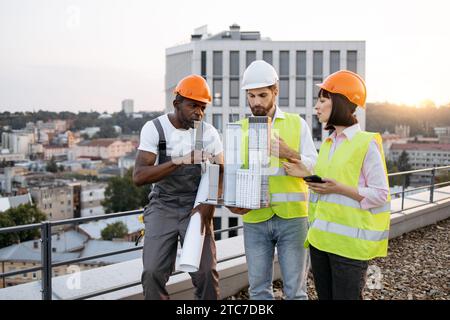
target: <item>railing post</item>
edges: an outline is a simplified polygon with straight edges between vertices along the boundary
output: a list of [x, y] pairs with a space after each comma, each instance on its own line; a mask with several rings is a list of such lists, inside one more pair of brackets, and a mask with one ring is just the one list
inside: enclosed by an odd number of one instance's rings
[[406, 185], [407, 177], [405, 174], [404, 176], [402, 188], [402, 196], [401, 209], [403, 212], [404, 207], [405, 193]]
[[51, 232], [51, 222], [46, 221], [41, 224], [41, 243], [42, 271], [42, 277], [41, 281], [42, 285], [42, 300], [52, 300], [52, 255]]
[[433, 203], [434, 199], [434, 192], [435, 176], [435, 168], [434, 168], [431, 170], [432, 174], [430, 188], [430, 203]]

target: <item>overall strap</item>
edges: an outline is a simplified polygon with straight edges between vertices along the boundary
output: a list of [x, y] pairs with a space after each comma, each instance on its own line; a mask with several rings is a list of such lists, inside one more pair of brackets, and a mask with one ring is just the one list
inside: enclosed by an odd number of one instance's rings
[[195, 148], [195, 150], [203, 150], [203, 135], [204, 127], [203, 129], [204, 123], [202, 120], [196, 130]]
[[160, 122], [159, 118], [157, 118], [152, 121], [154, 123], [155, 127], [157, 130], [159, 137], [158, 147], [159, 163], [163, 163], [166, 162], [167, 157], [166, 150], [166, 141], [164, 131]]

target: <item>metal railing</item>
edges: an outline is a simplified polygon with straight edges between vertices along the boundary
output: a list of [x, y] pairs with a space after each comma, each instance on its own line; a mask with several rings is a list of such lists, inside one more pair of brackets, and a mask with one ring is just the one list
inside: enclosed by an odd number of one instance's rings
[[[104, 220], [114, 218], [142, 214], [144, 210], [133, 210], [124, 212], [102, 215], [80, 218], [68, 219], [56, 221], [45, 221], [41, 223], [4, 228], [0, 228], [0, 234], [12, 233], [40, 228], [41, 234], [41, 266], [0, 273], [0, 278], [4, 280], [5, 278], [27, 273], [41, 271], [41, 284], [42, 300], [52, 300], [52, 272], [53, 268], [57, 267], [110, 256], [131, 252], [144, 249], [142, 245], [131, 248], [103, 253], [84, 257], [56, 262], [52, 262], [52, 246], [51, 231], [52, 227], [66, 225], [76, 225], [92, 221]], [[122, 286], [101, 291], [84, 296], [75, 298], [78, 299], [85, 299], [139, 285], [140, 281], [135, 283]], [[214, 234], [222, 233], [241, 229], [244, 226], [237, 226], [214, 231]], [[245, 256], [242, 254], [218, 261], [218, 263]], [[173, 273], [173, 275], [184, 273], [182, 271]]]
[[[437, 171], [444, 170], [450, 171], [450, 166], [443, 166], [437, 167], [400, 172], [388, 174], [388, 178], [389, 177], [403, 176], [402, 190], [398, 192], [391, 193], [391, 197], [393, 200], [395, 196], [401, 194], [401, 206], [400, 210], [394, 211], [390, 213], [396, 213], [405, 210], [404, 203], [407, 196], [407, 193], [412, 194], [419, 190], [428, 189], [430, 190], [429, 201], [419, 205], [406, 208], [408, 209], [412, 209], [426, 205], [434, 202], [434, 196], [435, 188], [447, 185], [450, 185], [450, 181], [438, 183], [435, 182], [437, 176], [436, 173]], [[419, 173], [424, 173], [426, 172], [431, 172], [430, 178], [430, 184], [414, 188], [407, 189], [408, 180], [411, 175]], [[444, 199], [450, 198], [450, 197]]]
[[[66, 225], [76, 225], [87, 222], [134, 215], [142, 214], [144, 210], [133, 210], [124, 212], [95, 216], [54, 221], [45, 221], [41, 223], [4, 228], [0, 228], [0, 234], [11, 233], [35, 229], [41, 229], [41, 266], [1, 273], [0, 276], [3, 280], [8, 277], [26, 273], [40, 271], [42, 272], [41, 284], [42, 300], [52, 300], [52, 271], [54, 267], [73, 264], [89, 260], [126, 253], [143, 249], [143, 245], [132, 248], [104, 253], [85, 257], [57, 262], [52, 262], [52, 227]], [[441, 183], [435, 183], [436, 171], [443, 170], [450, 170], [450, 166], [439, 167], [387, 174], [389, 177], [404, 176], [402, 188], [400, 192], [391, 193], [391, 197], [401, 195], [402, 201], [401, 210], [395, 212], [404, 211], [404, 201], [408, 193], [430, 188], [430, 197], [428, 202], [415, 206], [406, 209], [410, 209], [426, 205], [434, 202], [434, 193], [437, 186], [450, 185], [450, 181]], [[407, 189], [407, 177], [410, 175], [425, 172], [431, 172], [430, 185], [422, 186], [417, 188]], [[105, 294], [140, 285], [141, 281], [136, 282], [96, 292], [86, 295], [74, 298], [75, 300], [86, 299]], [[214, 234], [222, 233], [241, 229], [244, 226], [236, 226], [231, 228], [216, 230]], [[217, 262], [223, 262], [245, 256], [241, 254], [221, 260]], [[173, 275], [184, 273], [180, 271], [172, 274]], [[444, 199], [450, 198], [450, 196]]]

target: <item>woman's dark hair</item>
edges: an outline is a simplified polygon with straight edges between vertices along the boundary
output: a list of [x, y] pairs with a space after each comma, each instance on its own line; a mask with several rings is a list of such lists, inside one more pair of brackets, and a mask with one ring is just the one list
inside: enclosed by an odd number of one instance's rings
[[359, 122], [354, 115], [357, 105], [351, 102], [343, 95], [336, 93], [332, 93], [323, 89], [321, 89], [318, 94], [318, 98], [323, 97], [331, 99], [332, 103], [332, 109], [329, 120], [326, 125], [325, 130], [329, 130], [334, 131], [336, 126], [342, 126], [349, 127]]

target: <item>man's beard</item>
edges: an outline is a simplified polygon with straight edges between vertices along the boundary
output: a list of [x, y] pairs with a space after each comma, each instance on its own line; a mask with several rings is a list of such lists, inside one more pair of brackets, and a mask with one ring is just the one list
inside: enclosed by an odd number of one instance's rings
[[272, 110], [273, 106], [272, 104], [272, 107], [268, 109], [263, 108], [265, 107], [260, 106], [254, 107], [252, 110], [252, 114], [255, 116], [267, 116], [268, 113]]

